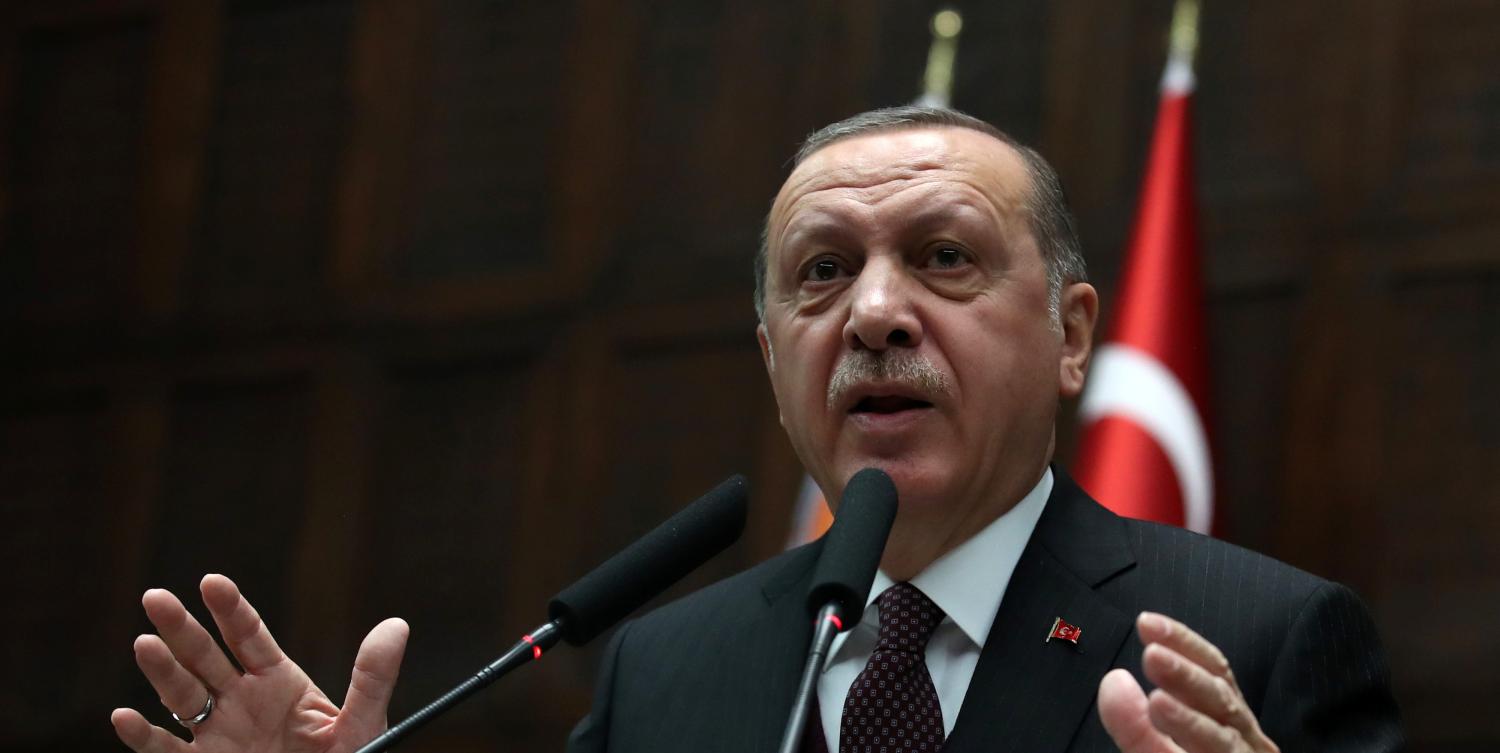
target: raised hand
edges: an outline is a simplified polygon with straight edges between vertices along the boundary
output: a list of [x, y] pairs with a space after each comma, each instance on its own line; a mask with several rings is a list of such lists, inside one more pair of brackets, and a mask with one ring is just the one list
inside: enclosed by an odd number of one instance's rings
[[1158, 686], [1148, 697], [1127, 669], [1114, 669], [1101, 680], [1097, 701], [1102, 723], [1123, 753], [1277, 753], [1278, 747], [1265, 736], [1236, 683], [1228, 662], [1218, 648], [1183, 624], [1162, 615], [1146, 612], [1137, 618], [1137, 630], [1145, 646], [1143, 666], [1146, 677]]
[[136, 753], [171, 753], [232, 751], [337, 753], [356, 749], [386, 729], [386, 709], [396, 681], [409, 630], [404, 620], [389, 619], [374, 627], [360, 646], [343, 708], [339, 709], [279, 647], [259, 616], [232, 581], [221, 575], [206, 575], [200, 585], [202, 597], [228, 647], [244, 671], [236, 669], [209, 634], [172, 593], [157, 588], [146, 592], [141, 602], [159, 635], [141, 635], [134, 644], [136, 661], [167, 708], [180, 719], [191, 721], [205, 710], [210, 693], [214, 703], [200, 723], [189, 725], [193, 738], [191, 745], [151, 722], [134, 709], [114, 709], [110, 719], [120, 739]]

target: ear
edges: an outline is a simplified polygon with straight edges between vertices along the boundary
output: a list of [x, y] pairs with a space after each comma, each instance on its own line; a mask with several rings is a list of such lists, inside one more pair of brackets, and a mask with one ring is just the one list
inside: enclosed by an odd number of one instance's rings
[[1098, 313], [1098, 296], [1096, 290], [1088, 283], [1073, 283], [1066, 286], [1061, 293], [1059, 312], [1063, 338], [1060, 362], [1060, 381], [1059, 392], [1062, 397], [1070, 398], [1078, 396], [1083, 388], [1092, 347], [1092, 339]]
[[772, 350], [766, 326], [763, 323], [756, 326], [756, 334], [762, 357], [768, 373], [768, 375], [774, 375], [775, 366], [774, 359], [774, 354]]
[[775, 359], [767, 328], [764, 324], [759, 324], [756, 329], [756, 334], [762, 357], [765, 364], [773, 393], [776, 398], [778, 409], [778, 419], [784, 427], [785, 421], [784, 413], [780, 412], [781, 401], [775, 377]]

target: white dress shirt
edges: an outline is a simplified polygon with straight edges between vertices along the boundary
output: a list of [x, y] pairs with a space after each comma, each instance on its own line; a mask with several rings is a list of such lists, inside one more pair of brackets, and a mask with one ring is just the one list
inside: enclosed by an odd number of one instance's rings
[[[1014, 507], [958, 547], [933, 562], [910, 582], [928, 596], [946, 615], [936, 629], [926, 648], [926, 663], [938, 695], [945, 735], [951, 734], [982, 649], [1015, 568], [1050, 495], [1054, 481], [1049, 467], [1035, 487]], [[856, 627], [835, 637], [826, 666], [817, 686], [820, 717], [829, 751], [837, 753], [841, 718], [846, 694], [868, 661], [878, 641], [878, 596], [895, 582], [883, 572], [877, 572], [861, 621]]]

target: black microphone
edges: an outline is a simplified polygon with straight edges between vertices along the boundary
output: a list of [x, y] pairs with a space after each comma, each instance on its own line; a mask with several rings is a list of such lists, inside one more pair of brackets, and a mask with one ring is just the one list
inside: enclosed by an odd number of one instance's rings
[[744, 476], [736, 475], [726, 480], [688, 507], [555, 596], [549, 604], [549, 619], [561, 626], [562, 639], [575, 646], [586, 643], [737, 540], [746, 522], [748, 490]]
[[355, 753], [374, 753], [387, 749], [411, 732], [515, 668], [538, 659], [561, 639], [575, 646], [586, 643], [736, 541], [743, 531], [747, 514], [748, 489], [744, 476], [734, 475], [554, 597], [549, 604], [549, 621], [525, 636], [499, 659], [362, 747]]
[[826, 605], [834, 604], [840, 620], [862, 614], [896, 513], [898, 500], [897, 491], [889, 475], [874, 467], [863, 469], [852, 476], [844, 490], [837, 516], [829, 531], [808, 592], [806, 604], [810, 614], [817, 616]]
[[857, 624], [862, 614], [897, 511], [898, 499], [897, 490], [887, 474], [877, 468], [866, 468], [856, 473], [845, 486], [836, 518], [826, 536], [807, 599], [807, 607], [815, 622], [813, 641], [780, 747], [781, 753], [796, 753], [803, 735], [811, 699], [835, 635]]

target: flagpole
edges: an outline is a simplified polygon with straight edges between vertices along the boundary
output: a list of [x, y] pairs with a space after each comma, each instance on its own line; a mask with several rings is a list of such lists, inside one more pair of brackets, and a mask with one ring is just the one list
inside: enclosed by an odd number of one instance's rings
[[958, 11], [951, 9], [943, 9], [934, 14], [929, 25], [932, 37], [927, 63], [923, 78], [923, 92], [916, 104], [945, 108], [951, 105], [953, 74], [959, 37], [962, 27], [962, 18]]
[[1176, 0], [1171, 24], [1169, 48], [1175, 57], [1180, 57], [1191, 63], [1197, 50], [1199, 31], [1199, 0]]
[[1195, 86], [1194, 66], [1199, 36], [1199, 0], [1177, 0], [1174, 9], [1168, 38], [1168, 62], [1163, 74], [1162, 87], [1164, 92], [1188, 92]]

